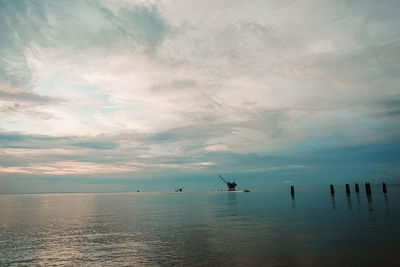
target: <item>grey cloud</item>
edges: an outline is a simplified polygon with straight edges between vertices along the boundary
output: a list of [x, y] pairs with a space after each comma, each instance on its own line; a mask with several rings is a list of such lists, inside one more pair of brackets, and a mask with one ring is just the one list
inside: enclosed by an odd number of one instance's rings
[[185, 79], [181, 80], [175, 80], [167, 83], [161, 84], [156, 84], [149, 89], [157, 93], [158, 92], [168, 91], [173, 90], [178, 90], [190, 88], [198, 88], [200, 84], [199, 83], [198, 81], [188, 79]]
[[28, 167], [31, 165], [44, 165], [59, 162], [68, 161], [94, 163], [117, 164], [127, 164], [132, 165], [134, 160], [140, 160], [139, 155], [146, 153], [147, 148], [139, 144], [133, 145], [129, 143], [133, 143], [138, 136], [134, 133], [111, 135], [102, 135], [81, 137], [69, 136], [59, 136], [57, 137], [45, 135], [32, 135], [13, 132], [2, 132], [0, 135], [0, 166], [19, 167]]
[[[397, 95], [390, 98], [375, 101], [369, 104], [371, 108], [370, 112], [373, 115], [381, 117], [394, 117], [400, 115], [400, 96], [398, 95]], [[398, 125], [392, 125], [395, 127]]]
[[267, 63], [282, 56], [282, 49], [288, 49], [288, 44], [279, 37], [279, 33], [274, 27], [267, 27], [253, 21], [236, 21], [228, 24], [214, 25], [210, 27], [194, 24], [187, 22], [173, 29], [166, 35], [164, 44], [157, 51], [158, 56], [172, 63], [187, 64], [193, 64], [197, 67], [200, 68], [210, 76], [217, 75], [223, 75], [219, 78], [224, 78], [227, 71], [238, 70], [245, 68], [249, 68], [253, 69], [259, 66], [259, 62]]
[[[253, 130], [258, 131], [263, 135], [273, 138], [278, 137], [277, 132], [282, 130], [278, 123], [286, 116], [286, 110], [264, 110], [254, 114], [254, 118], [262, 116], [258, 120], [250, 119], [242, 123], [238, 122], [232, 123], [225, 122], [217, 123], [197, 123], [184, 127], [179, 127], [151, 134], [138, 133], [132, 132], [113, 135], [101, 135], [93, 137], [77, 137], [69, 136], [55, 137], [43, 135], [31, 135], [7, 132], [0, 134], [0, 146], [4, 148], [19, 149], [64, 149], [71, 152], [66, 154], [49, 151], [42, 155], [28, 159], [32, 162], [66, 160], [73, 160], [93, 162], [128, 162], [134, 160], [152, 165], [157, 164], [188, 164], [200, 162], [209, 161], [204, 154], [204, 148], [209, 145], [212, 140], [229, 137], [232, 133], [244, 130]], [[152, 147], [160, 148], [166, 151], [178, 149], [182, 153], [170, 154], [169, 157], [153, 154]], [[240, 144], [240, 146], [254, 145], [254, 141]], [[142, 154], [151, 154], [151, 158], [141, 157]], [[83, 153], [79, 148], [88, 149]], [[97, 153], [98, 150], [104, 151], [101, 154]]]
[[44, 112], [35, 110], [35, 107], [39, 106], [37, 105], [39, 104], [25, 104], [13, 103], [9, 102], [11, 103], [0, 108], [0, 114], [10, 117], [18, 114], [19, 115], [23, 114], [32, 117], [37, 118], [41, 120], [45, 120], [57, 118], [57, 117], [52, 114], [48, 112]]
[[[217, 162], [217, 165], [203, 166], [208, 170], [222, 170], [249, 171], [272, 167], [300, 164], [310, 165], [323, 155], [333, 154], [334, 159], [324, 158], [318, 164], [344, 163], [338, 159], [345, 153], [353, 154], [352, 150], [342, 149], [336, 154], [329, 150], [306, 157], [287, 148], [293, 155], [277, 157], [239, 151], [240, 148], [260, 148], [269, 140], [279, 140], [287, 145], [292, 142], [296, 134], [308, 136], [318, 135], [319, 130], [331, 136], [348, 134], [349, 128], [354, 136], [345, 136], [352, 142], [368, 135], [367, 130], [374, 130], [373, 135], [384, 136], [390, 127], [398, 130], [397, 117], [400, 113], [398, 93], [400, 54], [398, 2], [390, 1], [377, 5], [362, 1], [350, 3], [345, 2], [285, 2], [269, 15], [277, 16], [276, 20], [250, 16], [238, 19], [236, 15], [219, 17], [220, 10], [216, 10], [215, 24], [200, 24], [196, 21], [183, 22], [175, 28], [168, 26], [168, 19], [163, 16], [165, 10], [150, 6], [134, 6], [127, 4], [123, 9], [108, 2], [84, 1], [0, 1], [0, 80], [14, 87], [23, 88], [23, 92], [0, 90], [0, 97], [11, 103], [0, 110], [4, 113], [26, 112], [47, 118], [50, 114], [32, 112], [33, 106], [55, 103], [59, 100], [36, 94], [31, 89], [34, 83], [24, 53], [37, 47], [49, 52], [60, 51], [64, 57], [73, 54], [72, 61], [83, 62], [140, 46], [146, 48], [146, 56], [168, 68], [174, 64], [192, 71], [187, 77], [162, 83], [155, 73], [154, 86], [146, 88], [161, 98], [175, 94], [169, 104], [178, 105], [188, 97], [187, 108], [172, 109], [184, 125], [169, 125], [169, 129], [159, 130], [156, 125], [153, 133], [139, 133], [133, 132], [86, 137], [63, 136], [57, 137], [10, 133], [0, 134], [0, 146], [4, 148], [32, 150], [58, 148], [69, 152], [63, 154], [56, 151], [43, 151], [44, 155], [14, 156], [15, 165], [65, 160], [122, 163], [134, 160], [152, 166], [159, 164], [194, 164], [208, 161]], [[236, 105], [215, 95], [219, 92], [228, 92], [223, 97], [236, 94], [228, 80], [232, 78], [243, 78], [243, 84], [233, 85], [253, 93], [252, 86], [258, 86], [256, 95], [269, 97], [260, 90], [265, 86], [272, 95], [271, 105], [278, 108], [268, 107], [270, 102], [252, 103], [243, 92], [243, 101]], [[233, 152], [207, 152], [206, 146], [223, 142], [225, 138], [235, 139]], [[290, 111], [304, 111], [304, 121], [291, 119]], [[1, 160], [11, 165], [10, 156], [2, 155]], [[394, 159], [397, 150], [388, 154], [386, 160]], [[317, 141], [315, 146], [322, 147], [327, 143]], [[365, 151], [361, 149], [355, 155], [360, 158]], [[259, 13], [266, 17], [268, 8]], [[323, 42], [322, 48], [310, 49]], [[358, 131], [357, 126], [362, 126], [365, 132]], [[294, 132], [288, 132], [290, 127], [295, 128]], [[376, 161], [381, 155], [373, 155]]]
[[382, 101], [380, 104], [385, 107], [389, 109], [396, 109], [400, 107], [400, 94], [399, 96], [389, 99]]
[[1, 1], [0, 6], [0, 30], [2, 33], [0, 36], [0, 78], [2, 82], [5, 82], [15, 87], [26, 88], [31, 88], [32, 84], [31, 80], [32, 76], [30, 69], [27, 64], [25, 56], [25, 50], [36, 35], [39, 42], [42, 38], [40, 25], [46, 24], [46, 18], [42, 16], [44, 13], [41, 5], [34, 1], [16, 1]]
[[156, 44], [162, 40], [167, 30], [167, 26], [160, 16], [156, 7], [149, 8], [145, 7], [138, 6], [131, 8], [123, 9], [118, 12], [120, 22], [123, 21], [124, 27], [124, 31], [131, 34], [133, 38], [137, 40], [144, 41], [151, 44]]
[[0, 113], [14, 113], [18, 111], [20, 109], [21, 105], [17, 103], [12, 103], [14, 104], [8, 105], [0, 109]]
[[[182, 149], [186, 153], [196, 153], [202, 150], [214, 140], [218, 139], [223, 140], [230, 137], [236, 133], [243, 132], [244, 137], [246, 131], [254, 131], [258, 132], [260, 136], [264, 136], [265, 140], [270, 139], [280, 138], [285, 135], [285, 129], [281, 124], [290, 118], [287, 114], [289, 110], [284, 109], [268, 110], [254, 108], [254, 110], [241, 112], [241, 115], [247, 115], [246, 120], [235, 122], [230, 122], [224, 121], [225, 118], [215, 115], [214, 121], [197, 121], [192, 118], [186, 120], [192, 120], [193, 124], [183, 127], [178, 127], [146, 136], [142, 136], [140, 140], [145, 143], [161, 145], [168, 144], [174, 144]], [[255, 146], [263, 145], [257, 139], [253, 140], [248, 136], [249, 140], [237, 145], [238, 147]]]
[[134, 49], [136, 45], [144, 44], [151, 46], [156, 45], [163, 39], [168, 27], [156, 7], [136, 6], [118, 7], [107, 2], [88, 1], [1, 1], [0, 6], [0, 57], [0, 80], [12, 86], [27, 89], [34, 87], [34, 82], [31, 71], [26, 59], [26, 51], [34, 51], [37, 47], [51, 50], [62, 49], [70, 54], [79, 55], [87, 59], [87, 55], [97, 55], [111, 51], [119, 51], [123, 49]]
[[232, 131], [231, 127], [226, 127], [229, 125], [194, 125], [190, 126], [182, 127], [178, 128], [174, 128], [160, 133], [153, 134], [146, 138], [148, 141], [158, 143], [169, 142], [182, 142], [180, 141], [192, 142], [196, 140], [207, 140], [208, 138], [226, 135]]
[[16, 148], [39, 149], [66, 148], [71, 148], [75, 147], [80, 148], [87, 148], [103, 150], [104, 149], [114, 149], [118, 147], [118, 143], [114, 141], [111, 141], [112, 137], [97, 136], [95, 137], [83, 137], [65, 136], [57, 137], [45, 135], [33, 135], [10, 132], [4, 132], [0, 134], [0, 146], [4, 148]]
[[[300, 7], [299, 13], [292, 17], [282, 17], [283, 22], [273, 25], [262, 25], [259, 18], [250, 18], [223, 24], [204, 29], [204, 25], [183, 24], [182, 29], [176, 29], [180, 33], [169, 36], [175, 41], [168, 43], [168, 48], [175, 47], [171, 52], [161, 51], [160, 55], [166, 55], [174, 60], [188, 60], [203, 67], [205, 73], [216, 73], [217, 79], [222, 80], [230, 75], [243, 75], [256, 79], [261, 77], [289, 79], [297, 86], [310, 85], [317, 90], [328, 90], [335, 85], [329, 84], [337, 81], [351, 83], [360, 80], [359, 88], [366, 86], [379, 75], [387, 75], [391, 72], [398, 73], [397, 68], [392, 68], [398, 65], [399, 26], [388, 29], [388, 22], [383, 23], [377, 17], [387, 12], [392, 15], [394, 10], [399, 10], [398, 3], [391, 1], [380, 7], [377, 11], [369, 5], [365, 5], [360, 1], [348, 6], [343, 2], [331, 5], [329, 9], [320, 3], [313, 3], [314, 8], [322, 10], [321, 14], [308, 14], [307, 4], [289, 4], [281, 11], [295, 11], [291, 8]], [[319, 42], [326, 42], [331, 45], [332, 51], [310, 52], [309, 46]], [[390, 15], [390, 26], [400, 24], [400, 20]], [[298, 80], [301, 72], [306, 75], [305, 79], [307, 83]], [[356, 14], [345, 12], [347, 8], [359, 10]], [[305, 13], [310, 17], [302, 21], [298, 21]], [[347, 27], [353, 23], [358, 26]]]
[[384, 113], [383, 114], [383, 115], [388, 116], [396, 116], [400, 115], [400, 108], [398, 108], [394, 110], [387, 111]]
[[56, 103], [60, 101], [61, 100], [52, 97], [46, 96], [41, 95], [30, 92], [22, 91], [14, 91], [14, 92], [7, 90], [3, 90], [0, 86], [0, 99], [11, 101], [20, 102], [24, 102], [34, 104], [40, 104], [38, 105], [45, 104]]
[[98, 142], [100, 141], [95, 142], [91, 141], [86, 141], [88, 142], [80, 142], [72, 143], [71, 145], [73, 146], [85, 148], [98, 149], [114, 149], [118, 147], [118, 145], [117, 143], [107, 142]]
[[46, 112], [36, 110], [36, 107], [54, 104], [58, 104], [66, 101], [63, 100], [47, 96], [36, 94], [32, 92], [22, 90], [21, 88], [11, 88], [2, 84], [0, 87], [0, 100], [3, 100], [3, 105], [0, 109], [0, 114], [11, 116], [18, 114], [23, 114], [44, 120], [55, 118], [53, 114]]
[[58, 147], [64, 147], [65, 143], [68, 138], [54, 137], [43, 135], [29, 135], [17, 133], [9, 132], [0, 133], [0, 146], [4, 148], [19, 148], [38, 149], [42, 149]]

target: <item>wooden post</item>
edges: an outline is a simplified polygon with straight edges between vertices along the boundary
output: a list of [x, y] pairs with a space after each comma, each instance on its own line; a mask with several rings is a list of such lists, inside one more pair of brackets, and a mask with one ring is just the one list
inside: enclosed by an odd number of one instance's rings
[[335, 192], [333, 184], [332, 185], [331, 183], [330, 188], [331, 195], [334, 195]]
[[346, 184], [346, 194], [348, 194], [349, 196], [350, 192], [350, 188], [349, 184]]
[[365, 183], [366, 193], [367, 195], [371, 195], [371, 188], [370, 183]]
[[294, 186], [291, 186], [291, 195], [294, 196]]
[[385, 184], [383, 181], [382, 185], [383, 193], [386, 194], [387, 192], [386, 182]]
[[359, 193], [359, 186], [356, 182], [355, 187], [355, 192], [358, 193]]

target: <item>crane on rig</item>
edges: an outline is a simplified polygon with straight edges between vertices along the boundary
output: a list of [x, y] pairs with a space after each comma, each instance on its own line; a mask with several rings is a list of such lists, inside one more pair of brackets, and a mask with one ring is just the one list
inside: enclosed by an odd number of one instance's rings
[[226, 181], [220, 174], [219, 177], [228, 187], [228, 191], [235, 191], [235, 189], [237, 185], [235, 181], [232, 182]]

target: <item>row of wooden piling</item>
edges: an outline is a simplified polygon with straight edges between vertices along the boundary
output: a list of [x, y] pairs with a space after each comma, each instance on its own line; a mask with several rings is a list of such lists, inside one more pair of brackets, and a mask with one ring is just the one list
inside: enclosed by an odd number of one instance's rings
[[[365, 185], [366, 194], [369, 195], [371, 195], [372, 191], [371, 190], [371, 186], [369, 182], [366, 182]], [[384, 194], [388, 193], [387, 192], [387, 188], [386, 183], [383, 182], [382, 185], [382, 189]], [[330, 191], [333, 196], [335, 193], [334, 185], [332, 183], [330, 186]], [[348, 184], [345, 185], [346, 190], [346, 194], [350, 195], [350, 185]], [[356, 183], [355, 186], [355, 192], [358, 193], [360, 191], [358, 183]], [[294, 196], [294, 186], [291, 186], [291, 195]]]
[[[369, 182], [366, 182], [365, 185], [366, 194], [369, 195], [371, 195], [372, 191], [371, 190], [371, 186]], [[386, 183], [383, 182], [382, 185], [382, 190], [385, 195], [387, 192], [387, 188]], [[345, 185], [346, 190], [346, 194], [350, 195], [350, 185], [348, 184]], [[331, 183], [330, 187], [330, 191], [333, 196], [335, 192], [334, 190], [334, 187]], [[355, 187], [355, 192], [358, 193], [359, 193], [360, 189], [359, 190], [359, 186], [356, 182]]]

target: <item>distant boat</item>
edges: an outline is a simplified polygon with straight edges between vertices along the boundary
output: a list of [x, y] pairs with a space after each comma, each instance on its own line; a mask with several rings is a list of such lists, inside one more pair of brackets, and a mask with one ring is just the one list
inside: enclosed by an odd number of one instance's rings
[[250, 190], [246, 189], [244, 189], [243, 192], [250, 192]]
[[183, 191], [183, 187], [177, 188], [179, 187], [176, 187], [175, 192], [182, 192]]

